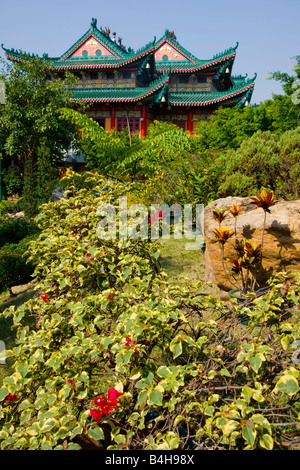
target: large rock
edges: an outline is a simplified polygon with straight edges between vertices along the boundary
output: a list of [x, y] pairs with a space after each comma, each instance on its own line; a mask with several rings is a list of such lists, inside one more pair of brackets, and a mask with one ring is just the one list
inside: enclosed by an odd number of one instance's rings
[[[300, 200], [295, 201], [281, 201], [270, 207], [270, 212], [266, 217], [266, 228], [264, 237], [263, 260], [257, 279], [259, 286], [263, 286], [268, 278], [279, 272], [291, 270], [300, 272]], [[228, 197], [211, 202], [205, 209], [204, 216], [204, 230], [206, 247], [205, 258], [206, 265], [205, 280], [213, 283], [222, 291], [228, 291], [234, 288], [224, 273], [220, 246], [214, 235], [213, 231], [219, 224], [213, 217], [212, 211], [216, 208], [227, 211], [234, 203], [244, 207], [237, 217], [237, 236], [239, 240], [246, 238], [252, 241], [261, 242], [264, 216], [264, 211], [251, 202], [251, 198]], [[225, 244], [225, 257], [234, 256], [234, 237]], [[234, 229], [234, 217], [229, 213], [221, 225]]]

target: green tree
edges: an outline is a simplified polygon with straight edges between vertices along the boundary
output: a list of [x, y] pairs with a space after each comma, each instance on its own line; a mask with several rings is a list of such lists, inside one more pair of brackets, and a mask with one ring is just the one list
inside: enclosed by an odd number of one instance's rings
[[300, 79], [300, 55], [298, 55], [292, 58], [296, 60], [296, 65], [293, 66], [294, 69], [296, 73], [295, 75], [290, 75], [286, 73], [283, 73], [279, 71], [276, 71], [269, 74], [270, 75], [268, 79], [273, 79], [282, 83], [282, 87], [285, 93], [289, 96], [293, 94], [295, 89], [294, 87], [294, 83], [299, 79]]
[[276, 185], [277, 191], [277, 195], [289, 200], [292, 199], [298, 199], [300, 196], [300, 127], [296, 128], [296, 129], [285, 132], [281, 137], [279, 142], [280, 146], [280, 174]]
[[66, 120], [70, 123], [75, 126], [78, 131], [76, 135], [76, 148], [83, 153], [85, 157], [85, 161], [88, 168], [93, 170], [97, 170], [102, 174], [108, 175], [111, 173], [116, 173], [116, 169], [124, 156], [128, 152], [129, 144], [129, 140], [125, 131], [119, 134], [115, 131], [111, 132], [107, 132], [92, 119], [81, 113], [72, 109], [63, 108], [60, 113], [62, 121]]
[[67, 119], [79, 128], [79, 132], [77, 136], [77, 147], [85, 156], [87, 167], [92, 170], [96, 170], [108, 176], [121, 177], [128, 176], [133, 178], [137, 174], [148, 177], [152, 175], [158, 169], [166, 169], [169, 165], [180, 164], [193, 150], [194, 142], [184, 131], [176, 126], [156, 121], [148, 127], [148, 133], [145, 139], [140, 140], [137, 134], [129, 138], [128, 133], [126, 129], [120, 133], [106, 131], [91, 119], [71, 109], [64, 109], [61, 114], [63, 119]]
[[74, 127], [70, 122], [59, 119], [61, 107], [71, 107], [70, 94], [66, 88], [66, 84], [70, 84], [74, 80], [70, 74], [66, 74], [63, 80], [59, 78], [50, 79], [50, 73], [54, 74], [49, 61], [24, 55], [24, 62], [3, 64], [1, 76], [6, 85], [6, 104], [0, 108], [0, 137], [4, 152], [4, 162], [13, 160], [20, 169], [23, 180], [23, 195], [24, 209], [28, 215], [34, 215], [37, 211], [40, 203], [48, 200], [53, 189], [53, 180], [58, 177], [57, 167], [74, 136]]
[[270, 130], [272, 123], [272, 119], [268, 114], [265, 106], [260, 106], [254, 107], [250, 106], [242, 109], [238, 107], [230, 108], [219, 108], [213, 115], [209, 122], [202, 122], [198, 124], [196, 131], [199, 136], [199, 145], [201, 149], [221, 150], [234, 148], [238, 148], [244, 140], [250, 137], [259, 130], [263, 131]]
[[272, 100], [268, 100], [261, 105], [265, 110], [271, 124], [268, 130], [275, 132], [278, 136], [289, 130], [291, 130], [299, 126], [300, 126], [300, 105], [293, 102], [293, 96], [279, 95], [274, 95]]
[[244, 141], [238, 149], [234, 150], [229, 150], [223, 154], [209, 167], [223, 169], [219, 174], [218, 185], [218, 194], [224, 196], [240, 196], [245, 197], [261, 191], [261, 189], [273, 190], [277, 196], [286, 199], [298, 199], [300, 192], [300, 126], [295, 129], [289, 130], [280, 135], [274, 132], [269, 131], [265, 132], [258, 131], [250, 138]]
[[276, 180], [279, 174], [280, 164], [280, 150], [278, 142], [274, 135], [270, 131], [264, 132], [259, 131], [250, 138], [244, 141], [237, 150], [228, 151], [225, 158], [224, 166], [225, 170], [221, 180], [220, 190], [227, 196], [249, 196], [258, 192], [263, 188], [270, 190], [275, 190]]

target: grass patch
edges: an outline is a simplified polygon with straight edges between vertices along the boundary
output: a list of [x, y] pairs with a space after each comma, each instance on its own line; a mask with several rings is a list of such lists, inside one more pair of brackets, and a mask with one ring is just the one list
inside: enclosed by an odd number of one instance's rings
[[193, 241], [183, 237], [182, 239], [176, 239], [172, 238], [168, 240], [160, 240], [159, 246], [161, 251], [160, 262], [162, 268], [168, 276], [170, 282], [175, 283], [183, 284], [187, 281], [194, 283], [200, 280], [204, 280], [205, 268], [205, 261], [203, 249], [193, 250], [187, 250], [185, 246]]

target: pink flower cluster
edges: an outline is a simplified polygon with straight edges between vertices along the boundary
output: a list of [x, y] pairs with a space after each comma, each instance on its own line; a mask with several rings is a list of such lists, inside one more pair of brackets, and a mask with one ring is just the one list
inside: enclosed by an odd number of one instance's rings
[[119, 396], [123, 395], [124, 393], [119, 392], [113, 387], [108, 390], [107, 398], [103, 395], [99, 397], [94, 397], [94, 403], [97, 409], [90, 409], [90, 415], [96, 419], [96, 424], [98, 424], [102, 416], [108, 416], [117, 408], [119, 403], [118, 400]]

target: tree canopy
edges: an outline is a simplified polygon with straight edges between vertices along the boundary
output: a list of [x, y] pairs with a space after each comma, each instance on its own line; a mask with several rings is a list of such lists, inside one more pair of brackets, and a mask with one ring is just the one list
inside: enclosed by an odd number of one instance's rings
[[0, 137], [2, 144], [4, 164], [13, 160], [23, 178], [23, 192], [24, 208], [29, 215], [35, 213], [39, 204], [48, 198], [52, 191], [51, 182], [58, 176], [57, 167], [69, 147], [74, 135], [74, 126], [68, 121], [61, 121], [59, 117], [61, 107], [71, 107], [70, 94], [65, 86], [74, 80], [68, 73], [63, 80], [56, 78], [50, 79], [51, 64], [34, 56], [28, 60], [25, 55], [23, 63], [3, 64], [1, 79], [5, 80], [6, 90], [6, 104], [0, 107]]

